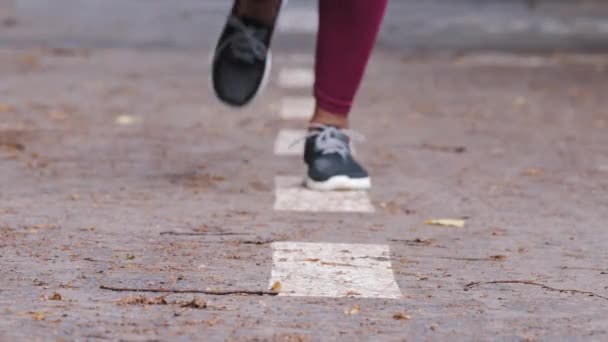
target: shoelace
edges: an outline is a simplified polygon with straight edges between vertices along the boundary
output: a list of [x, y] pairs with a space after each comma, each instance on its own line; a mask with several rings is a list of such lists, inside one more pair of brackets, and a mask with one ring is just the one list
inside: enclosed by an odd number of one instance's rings
[[344, 129], [339, 129], [335, 127], [318, 124], [311, 124], [309, 128], [318, 129], [307, 133], [306, 136], [295, 141], [289, 146], [292, 147], [301, 141], [315, 136], [315, 149], [323, 154], [338, 153], [345, 160], [347, 157], [354, 149], [351, 145], [348, 140], [340, 139], [340, 136], [346, 136], [350, 139], [359, 140], [359, 141], [364, 140], [364, 137], [356, 131]]
[[242, 20], [235, 16], [231, 16], [228, 20], [228, 24], [238, 30], [217, 49], [220, 51], [229, 44], [234, 55], [241, 60], [249, 63], [253, 63], [257, 60], [263, 61], [266, 57], [267, 53], [267, 49], [263, 41], [258, 35], [264, 35], [264, 30], [252, 27], [248, 27]]

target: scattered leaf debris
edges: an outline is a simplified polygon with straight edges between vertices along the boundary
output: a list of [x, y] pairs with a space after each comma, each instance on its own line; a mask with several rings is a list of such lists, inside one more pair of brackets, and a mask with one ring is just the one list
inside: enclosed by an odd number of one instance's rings
[[392, 239], [389, 241], [394, 242], [399, 242], [409, 246], [428, 246], [434, 243], [436, 239], [426, 239], [416, 238], [411, 240], [397, 239]]
[[0, 103], [0, 113], [11, 113], [15, 111], [15, 107], [13, 105], [4, 103]]
[[401, 214], [410, 215], [415, 213], [415, 211], [404, 207], [393, 201], [388, 201], [390, 202], [381, 202], [377, 205], [384, 210], [384, 212], [390, 215], [397, 215]]
[[465, 220], [463, 219], [431, 219], [424, 222], [428, 225], [431, 225], [448, 227], [463, 228], [465, 225]]
[[277, 293], [281, 291], [282, 287], [282, 283], [278, 281], [276, 281], [272, 286], [270, 290]]
[[398, 312], [400, 313], [396, 313], [393, 315], [393, 319], [398, 320], [409, 320], [413, 317], [409, 314], [407, 314], [403, 312]]
[[318, 262], [321, 260], [318, 258], [308, 258], [303, 260], [306, 262]]
[[355, 306], [345, 308], [344, 310], [344, 314], [347, 315], [356, 315], [360, 313], [361, 312], [361, 308], [360, 305], [353, 305]]
[[41, 321], [46, 319], [46, 314], [42, 312], [31, 312], [29, 313], [33, 319], [37, 321]]
[[117, 292], [136, 292], [159, 293], [165, 293], [196, 294], [202, 294], [216, 296], [242, 295], [257, 296], [277, 296], [278, 292], [267, 291], [238, 289], [230, 290], [216, 290], [208, 289], [204, 290], [194, 289], [175, 289], [153, 288], [135, 288], [117, 287], [104, 285], [100, 285], [99, 289]]
[[50, 300], [59, 301], [63, 300], [63, 299], [62, 295], [56, 292], [54, 293], [49, 297], [47, 298]]
[[421, 145], [421, 148], [433, 151], [449, 153], [458, 154], [462, 154], [467, 152], [467, 148], [463, 146], [448, 146], [440, 145], [428, 144], [426, 143]]
[[205, 300], [195, 297], [194, 297], [192, 301], [185, 303], [180, 306], [183, 308], [203, 309], [207, 308], [207, 303]]
[[118, 305], [139, 305], [137, 304], [146, 305], [166, 305], [168, 304], [166, 300], [167, 295], [160, 296], [155, 298], [149, 298], [142, 295], [136, 296], [130, 296], [122, 299], [118, 301]]
[[542, 176], [544, 173], [544, 171], [540, 169], [539, 169], [534, 168], [523, 171], [522, 174], [524, 176], [528, 176], [532, 177], [537, 176]]

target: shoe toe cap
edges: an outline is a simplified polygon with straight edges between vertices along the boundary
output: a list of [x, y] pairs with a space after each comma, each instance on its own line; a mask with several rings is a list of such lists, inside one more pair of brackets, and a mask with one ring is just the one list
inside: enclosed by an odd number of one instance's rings
[[325, 181], [334, 176], [347, 176], [350, 178], [367, 178], [368, 174], [367, 171], [351, 158], [344, 159], [338, 155], [328, 155], [316, 159], [309, 165], [308, 176], [317, 181]]
[[257, 93], [263, 81], [265, 66], [262, 62], [254, 63], [243, 63], [229, 56], [221, 56], [214, 62], [213, 69], [213, 87], [218, 97], [223, 101], [233, 105], [244, 105], [253, 99]]

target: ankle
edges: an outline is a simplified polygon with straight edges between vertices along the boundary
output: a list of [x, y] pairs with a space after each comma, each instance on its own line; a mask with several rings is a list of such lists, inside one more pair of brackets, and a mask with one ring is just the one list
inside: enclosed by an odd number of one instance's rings
[[310, 122], [310, 124], [333, 126], [339, 128], [344, 129], [348, 128], [349, 123], [347, 116], [342, 114], [332, 113], [322, 109], [318, 105], [313, 116]]
[[273, 25], [276, 15], [279, 9], [280, 0], [237, 0], [236, 15], [240, 17], [245, 17], [249, 18], [254, 19], [266, 25], [271, 26]]

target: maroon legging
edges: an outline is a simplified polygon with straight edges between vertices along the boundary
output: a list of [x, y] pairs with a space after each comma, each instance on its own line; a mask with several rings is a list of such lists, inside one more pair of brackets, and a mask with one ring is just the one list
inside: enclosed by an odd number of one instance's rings
[[319, 0], [319, 29], [317, 42], [314, 95], [320, 108], [332, 113], [346, 116], [350, 111], [354, 98], [362, 79], [376, 39], [386, 8], [387, 0]]

